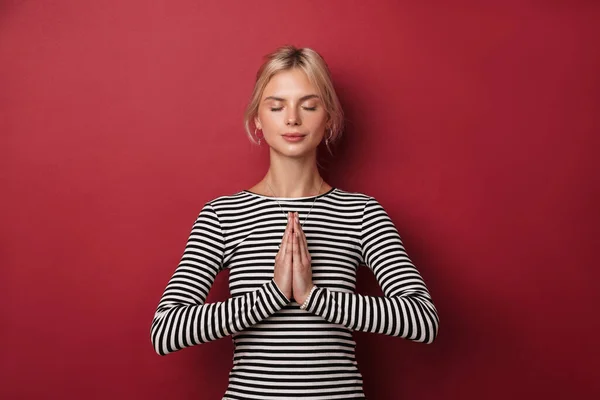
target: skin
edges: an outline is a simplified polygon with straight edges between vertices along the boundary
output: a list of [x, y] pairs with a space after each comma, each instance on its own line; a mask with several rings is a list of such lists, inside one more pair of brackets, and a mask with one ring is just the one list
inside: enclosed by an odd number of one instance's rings
[[[316, 89], [310, 82], [304, 72], [299, 69], [292, 69], [275, 74], [264, 89], [258, 111], [254, 119], [255, 125], [262, 133], [264, 140], [269, 147], [270, 167], [263, 179], [248, 190], [267, 196], [280, 197], [305, 197], [324, 193], [332, 188], [324, 180], [318, 192], [322, 179], [317, 167], [317, 148], [323, 139], [330, 120]], [[287, 298], [302, 304], [313, 286], [311, 260], [306, 238], [295, 213], [288, 213], [288, 221], [278, 254], [275, 259], [274, 281]], [[287, 142], [282, 135], [289, 132], [298, 132], [306, 135], [303, 140], [296, 142]], [[266, 182], [273, 188], [272, 192]]]
[[288, 223], [281, 244], [280, 249], [275, 259], [274, 280], [278, 287], [286, 296], [289, 299], [293, 298], [297, 303], [302, 304], [308, 295], [313, 285], [312, 276], [311, 258], [308, 248], [306, 238], [300, 226], [297, 213], [288, 213]]

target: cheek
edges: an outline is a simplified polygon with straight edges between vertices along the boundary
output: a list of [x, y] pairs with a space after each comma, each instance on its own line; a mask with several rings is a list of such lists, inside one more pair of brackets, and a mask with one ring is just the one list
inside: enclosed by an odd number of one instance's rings
[[269, 110], [261, 110], [263, 111], [259, 111], [259, 117], [263, 124], [268, 126], [273, 124], [276, 123], [277, 119], [277, 115]]
[[324, 113], [314, 114], [310, 119], [312, 124], [316, 127], [323, 127], [326, 125], [327, 121], [327, 115]]

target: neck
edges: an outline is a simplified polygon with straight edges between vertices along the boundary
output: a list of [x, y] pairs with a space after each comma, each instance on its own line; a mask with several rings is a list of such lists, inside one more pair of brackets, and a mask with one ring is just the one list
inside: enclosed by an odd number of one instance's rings
[[269, 185], [275, 193], [271, 194], [276, 197], [305, 197], [317, 195], [325, 186], [323, 183], [316, 164], [316, 152], [309, 156], [296, 158], [290, 157], [283, 157], [272, 152], [270, 159], [270, 166], [268, 171], [263, 180], [267, 191], [271, 192]]

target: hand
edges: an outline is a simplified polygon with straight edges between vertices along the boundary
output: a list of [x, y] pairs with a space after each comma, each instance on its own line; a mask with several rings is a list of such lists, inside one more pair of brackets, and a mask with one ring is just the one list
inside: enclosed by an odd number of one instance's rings
[[292, 283], [292, 293], [295, 300], [298, 304], [303, 304], [313, 286], [312, 275], [311, 257], [309, 253], [305, 234], [303, 232], [298, 219], [298, 214], [294, 212], [293, 220], [292, 265], [293, 276]]
[[288, 221], [279, 250], [275, 258], [274, 275], [274, 280], [276, 284], [289, 301], [292, 297], [292, 281], [293, 275], [292, 271], [293, 265], [292, 266], [293, 237], [293, 225], [291, 213], [288, 213]]

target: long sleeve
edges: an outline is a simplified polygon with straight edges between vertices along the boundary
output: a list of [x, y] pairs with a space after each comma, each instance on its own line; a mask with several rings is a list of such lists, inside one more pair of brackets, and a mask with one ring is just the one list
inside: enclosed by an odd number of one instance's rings
[[205, 304], [206, 297], [217, 275], [223, 268], [223, 264], [226, 240], [217, 214], [210, 203], [205, 204], [194, 223], [182, 257], [163, 293], [151, 324], [151, 340], [157, 354], [164, 355], [194, 345], [218, 339], [243, 330], [261, 321], [284, 307], [289, 301], [279, 289], [273, 280], [268, 281], [255, 291], [231, 298], [225, 301]]
[[349, 329], [396, 336], [423, 343], [432, 343], [437, 336], [439, 320], [435, 306], [421, 276], [409, 258], [396, 228], [386, 211], [375, 198], [371, 197], [365, 204], [361, 225], [361, 236], [360, 241], [362, 258], [366, 266], [372, 270], [385, 296], [365, 296], [354, 293], [339, 292], [320, 287], [315, 290], [310, 298], [306, 309], [330, 322], [343, 325]]

